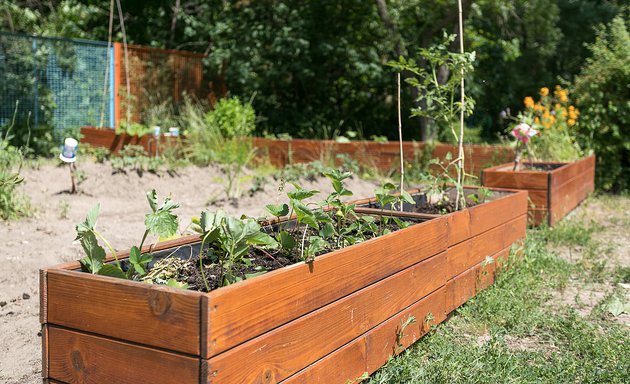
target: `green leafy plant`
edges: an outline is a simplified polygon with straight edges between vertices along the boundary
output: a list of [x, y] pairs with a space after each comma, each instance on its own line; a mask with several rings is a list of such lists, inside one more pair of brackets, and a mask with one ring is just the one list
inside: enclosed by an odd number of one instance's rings
[[378, 231], [379, 235], [387, 234], [391, 230], [387, 229], [390, 219], [395, 221], [398, 226], [402, 228], [406, 227], [408, 224], [395, 217], [390, 217], [384, 214], [384, 210], [388, 207], [395, 211], [397, 203], [401, 207], [405, 202], [414, 206], [416, 203], [412, 196], [405, 190], [401, 190], [398, 194], [395, 193], [396, 187], [393, 183], [386, 183], [375, 190], [375, 197], [381, 209], [382, 215], [379, 221], [379, 229]]
[[628, 127], [630, 127], [630, 90], [627, 86], [630, 82], [630, 24], [628, 15], [630, 12], [627, 8], [608, 24], [598, 27], [595, 41], [587, 47], [593, 56], [588, 58], [579, 75], [575, 78], [574, 93], [577, 105], [581, 111], [578, 133], [578, 139], [586, 150], [595, 152], [597, 156], [596, 185], [604, 190], [621, 191], [630, 189], [630, 141], [628, 137]]
[[[465, 76], [473, 70], [473, 64], [475, 60], [475, 52], [463, 52], [463, 42], [461, 53], [449, 52], [449, 47], [455, 40], [456, 36], [445, 33], [441, 42], [428, 48], [419, 48], [418, 55], [427, 65], [421, 66], [413, 59], [406, 59], [401, 56], [398, 61], [391, 62], [388, 64], [401, 72], [406, 71], [414, 76], [407, 77], [406, 82], [417, 89], [418, 96], [416, 100], [419, 106], [411, 110], [413, 116], [429, 118], [445, 129], [449, 129], [454, 140], [460, 143], [460, 150], [456, 159], [452, 162], [457, 174], [455, 181], [458, 196], [455, 204], [456, 208], [465, 207], [465, 198], [463, 190], [463, 180], [465, 176], [463, 161], [464, 154], [461, 145], [463, 141], [463, 117], [471, 115], [474, 108], [474, 100], [464, 95], [463, 84]], [[448, 75], [442, 82], [438, 77], [438, 71], [446, 71]], [[456, 116], [460, 116], [460, 133], [456, 129]], [[457, 102], [457, 95], [461, 96]]]
[[[230, 216], [221, 211], [214, 213], [202, 212], [199, 225], [202, 240], [199, 255], [200, 269], [207, 291], [209, 288], [203, 266], [203, 251], [207, 252], [205, 257], [220, 266], [220, 274], [219, 278], [220, 286], [226, 286], [242, 279], [233, 272], [234, 265], [238, 263], [248, 264], [252, 263], [246, 257], [251, 246], [263, 246], [274, 247], [278, 245], [271, 236], [261, 231], [261, 226], [253, 219], [249, 218], [239, 219]], [[252, 278], [256, 275], [245, 275]]]
[[[91, 209], [88, 213], [85, 220], [76, 226], [77, 235], [76, 240], [80, 241], [86, 256], [80, 260], [83, 269], [91, 273], [96, 274], [129, 279], [139, 279], [147, 273], [146, 265], [154, 259], [150, 252], [142, 252], [144, 244], [149, 234], [155, 235], [160, 239], [166, 239], [174, 236], [178, 228], [177, 217], [172, 211], [180, 206], [167, 197], [162, 205], [158, 205], [157, 191], [153, 190], [146, 195], [152, 212], [145, 216], [145, 231], [139, 246], [133, 246], [130, 251], [129, 258], [130, 267], [125, 272], [116, 252], [103, 235], [97, 231], [96, 226], [100, 210], [100, 204]], [[103, 242], [115, 260], [115, 264], [105, 264], [105, 249], [99, 244], [99, 240]]]
[[10, 140], [12, 136], [11, 131], [14, 126], [17, 112], [17, 106], [11, 123], [7, 128], [4, 135], [0, 135], [0, 218], [5, 220], [18, 218], [24, 216], [29, 216], [31, 212], [29, 201], [23, 194], [19, 193], [17, 189], [24, 179], [20, 174], [25, 157], [23, 149], [10, 145]]
[[468, 195], [467, 198], [472, 201], [476, 204], [481, 204], [485, 202], [487, 198], [494, 196], [494, 192], [489, 189], [485, 187], [481, 187], [476, 190], [476, 192]]

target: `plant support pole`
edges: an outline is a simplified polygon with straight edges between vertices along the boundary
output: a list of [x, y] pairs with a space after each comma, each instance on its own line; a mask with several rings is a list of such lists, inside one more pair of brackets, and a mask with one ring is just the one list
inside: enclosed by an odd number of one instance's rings
[[[458, 210], [460, 201], [465, 205], [463, 187], [465, 156], [463, 147], [464, 129], [465, 103], [465, 91], [464, 87], [465, 83], [464, 76], [465, 73], [463, 65], [460, 69], [461, 72], [460, 96], [461, 105], [460, 110], [460, 129], [458, 141], [459, 153], [458, 182], [459, 189], [455, 209]], [[462, 0], [458, 0], [459, 31], [460, 54], [464, 54], [463, 22], [463, 13]]]
[[[401, 76], [399, 71], [397, 74], [397, 96], [398, 94], [397, 102], [398, 124], [399, 141], [400, 149], [400, 168], [401, 172], [400, 181], [400, 191], [402, 194], [404, 187], [404, 167], [403, 144], [402, 132], [401, 109]], [[400, 210], [403, 211], [404, 204], [401, 202]]]

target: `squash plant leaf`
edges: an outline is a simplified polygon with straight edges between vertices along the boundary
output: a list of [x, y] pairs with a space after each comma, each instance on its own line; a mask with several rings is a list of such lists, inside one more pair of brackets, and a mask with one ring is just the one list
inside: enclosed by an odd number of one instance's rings
[[102, 266], [98, 272], [99, 275], [114, 277], [123, 279], [127, 279], [127, 277], [123, 271], [118, 267], [112, 264], [106, 264]]

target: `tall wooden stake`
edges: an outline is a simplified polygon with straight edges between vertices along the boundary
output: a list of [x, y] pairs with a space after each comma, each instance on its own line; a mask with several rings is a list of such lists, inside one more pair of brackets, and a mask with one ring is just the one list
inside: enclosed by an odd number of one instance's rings
[[[465, 104], [464, 73], [464, 69], [462, 65], [461, 71], [460, 98], [461, 103], [460, 116], [460, 129], [458, 141], [459, 151], [458, 186], [462, 190], [458, 192], [458, 196], [455, 209], [458, 210], [460, 201], [465, 204], [463, 189], [464, 169], [464, 163], [465, 155], [463, 146], [464, 130]], [[463, 20], [463, 13], [462, 0], [458, 0], [459, 31], [460, 53], [464, 54]]]
[[[398, 96], [397, 101], [398, 123], [398, 127], [400, 150], [400, 167], [401, 171], [400, 182], [400, 188], [401, 194], [404, 189], [404, 167], [403, 144], [402, 131], [401, 108], [401, 75], [399, 71], [397, 74], [397, 94]], [[403, 205], [401, 202], [400, 210], [403, 211]]]

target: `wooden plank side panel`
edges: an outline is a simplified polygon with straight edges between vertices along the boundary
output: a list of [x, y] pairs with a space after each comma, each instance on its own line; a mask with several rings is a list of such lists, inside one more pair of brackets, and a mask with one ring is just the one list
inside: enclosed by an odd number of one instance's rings
[[[442, 322], [445, 318], [445, 289], [441, 288], [399, 312], [368, 332], [282, 382], [284, 384], [308, 384], [312, 383], [335, 384], [356, 383], [360, 382], [359, 377], [364, 373], [373, 373], [385, 363], [390, 356], [399, 353], [419, 339], [430, 330], [431, 326]], [[416, 319], [416, 323], [401, 329], [401, 324], [411, 316]]]
[[[322, 308], [217, 356], [209, 360], [209, 378], [212, 383], [228, 383], [279, 382], [344, 345], [442, 286], [446, 283], [445, 265], [446, 261], [446, 252], [428, 259]], [[247, 361], [247, 369], [238, 363]]]
[[587, 191], [591, 189], [591, 182], [593, 173], [587, 170], [560, 186], [552, 190], [551, 197], [551, 224], [555, 223], [560, 220], [576, 207], [581, 202], [587, 197]]
[[113, 278], [92, 275], [87, 273], [48, 269], [48, 323], [139, 343], [196, 355], [200, 355], [200, 298], [203, 293], [158, 286], [141, 284]]
[[484, 260], [486, 257], [491, 255], [502, 249], [503, 237], [505, 233], [504, 226], [500, 226], [448, 249], [447, 252], [447, 278], [450, 280]]
[[284, 384], [348, 384], [348, 381], [353, 384], [361, 382], [360, 378], [367, 370], [366, 368], [367, 354], [366, 338], [362, 336], [313, 364], [305, 368], [298, 373], [281, 382]]
[[549, 222], [549, 211], [545, 208], [541, 209], [537, 208], [531, 208], [531, 206], [528, 210], [528, 221], [531, 225], [538, 226]]
[[298, 264], [209, 293], [209, 320], [208, 355], [203, 357], [208, 358], [323, 306], [430, 257], [446, 250], [446, 218], [436, 218], [381, 237], [316, 258], [312, 264]]
[[459, 243], [464, 241], [472, 237], [471, 231], [470, 220], [470, 209], [466, 209], [456, 212], [454, 212], [448, 215], [448, 245], [452, 246]]
[[551, 172], [552, 175], [551, 180], [551, 188], [555, 188], [559, 187], [574, 178], [584, 173], [589, 169], [595, 167], [595, 157], [596, 156], [592, 155], [570, 163], [566, 165], [556, 169]]
[[470, 214], [470, 219], [471, 235], [475, 236], [487, 231], [501, 224], [509, 221], [527, 213], [527, 193], [523, 191], [518, 191], [510, 195], [502, 197], [496, 200], [469, 208]]
[[548, 190], [527, 190], [528, 194], [529, 204], [528, 203], [529, 208], [535, 208], [542, 209], [540, 208], [546, 209], [548, 205]]
[[[502, 266], [509, 255], [511, 244], [494, 254], [490, 260], [484, 260], [466, 271], [447, 282], [445, 288], [446, 296], [445, 309], [447, 314], [453, 311], [474, 296], [481, 290], [486, 288], [491, 285], [494, 281], [495, 274], [498, 266]], [[512, 243], [517, 243], [517, 239]]]
[[50, 378], [68, 383], [96, 383], [139, 384], [143, 383], [152, 384], [163, 383], [194, 384], [199, 383], [199, 359], [191, 357], [149, 348], [52, 326], [48, 329], [50, 355], [49, 368]]
[[503, 165], [483, 170], [483, 185], [487, 187], [491, 187], [506, 188], [543, 190], [547, 189], [548, 180], [547, 177], [547, 172], [529, 171], [512, 171], [513, 164], [503, 164]]
[[[444, 287], [439, 290], [424, 298], [410, 307], [404, 310], [377, 327], [366, 335], [367, 345], [367, 356], [366, 371], [371, 374], [377, 370], [385, 364], [390, 356], [397, 355], [417, 341], [428, 332], [430, 331], [431, 326], [439, 324], [445, 320], [445, 301], [446, 299]], [[410, 324], [404, 329], [400, 326], [412, 316], [415, 320], [415, 324]]]
[[42, 363], [42, 378], [45, 379], [49, 377], [49, 369], [48, 371], [49, 363], [48, 364], [49, 356], [49, 350], [48, 345], [49, 347], [48, 334], [48, 325], [44, 324], [41, 329], [42, 335], [41, 334], [42, 342], [42, 349], [41, 353]]

